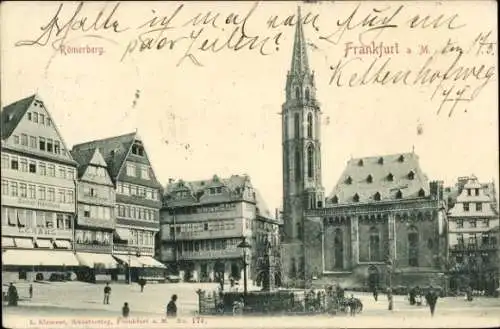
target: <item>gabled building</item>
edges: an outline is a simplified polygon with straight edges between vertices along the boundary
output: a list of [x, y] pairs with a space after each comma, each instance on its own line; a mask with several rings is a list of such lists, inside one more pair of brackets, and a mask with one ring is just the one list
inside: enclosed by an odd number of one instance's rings
[[[155, 245], [155, 237], [159, 230], [159, 211], [161, 207], [160, 192], [161, 186], [157, 179], [150, 162], [143, 142], [136, 132], [128, 134], [79, 144], [73, 147], [81, 151], [98, 149], [107, 164], [109, 175], [115, 187], [116, 196], [115, 213], [116, 220], [113, 238], [113, 255], [124, 267], [118, 276], [118, 280], [125, 279], [134, 281], [141, 277], [163, 277], [163, 265], [154, 259]], [[126, 270], [128, 266], [132, 271]]]
[[495, 187], [493, 183], [481, 183], [475, 175], [470, 177], [460, 177], [456, 185], [458, 193], [448, 214], [449, 222], [449, 241], [450, 259], [455, 270], [455, 274], [451, 283], [451, 288], [463, 288], [469, 286], [476, 290], [485, 290], [492, 293], [498, 286], [498, 265], [494, 259], [499, 249], [496, 230], [499, 226], [499, 216], [497, 207]]
[[170, 181], [165, 188], [164, 202], [161, 214], [161, 260], [180, 272], [182, 280], [215, 281], [232, 279], [239, 280], [243, 277], [243, 250], [237, 247], [244, 237], [251, 247], [247, 252], [248, 278], [257, 281], [258, 270], [257, 265], [265, 251], [260, 246], [267, 239], [277, 243], [278, 223], [271, 215], [258, 191], [252, 185], [249, 176], [234, 175], [228, 178], [220, 178], [215, 175], [212, 179], [197, 181]]
[[75, 147], [71, 151], [72, 157], [78, 162], [77, 212], [75, 224], [75, 249], [77, 258], [82, 266], [76, 274], [80, 280], [93, 282], [100, 281], [110, 281], [117, 278], [117, 263], [112, 256], [113, 240], [113, 233], [115, 226], [115, 204], [116, 198], [114, 185], [109, 175], [106, 163], [98, 148], [90, 149], [82, 149]]
[[[311, 243], [309, 266], [313, 265], [321, 275], [341, 280], [345, 279], [345, 285], [380, 287], [400, 285], [438, 285], [445, 288], [444, 274], [447, 258], [446, 227], [446, 211], [443, 196], [443, 187], [441, 182], [430, 182], [420, 167], [417, 154], [412, 153], [399, 154], [360, 158], [349, 160], [345, 169], [333, 190], [327, 198], [325, 208], [307, 210], [306, 215], [312, 222], [321, 223], [316, 231], [310, 231], [307, 239], [311, 240], [315, 237], [320, 243]], [[319, 247], [321, 251], [317, 253], [320, 257], [315, 257], [313, 251]]]
[[73, 159], [49, 111], [42, 100], [37, 94], [15, 102], [3, 108], [1, 115], [1, 172], [2, 184], [1, 209], [2, 231], [2, 265], [4, 279], [11, 281], [36, 278], [47, 281], [54, 272], [64, 272], [80, 265], [73, 253], [73, 231], [75, 211], [75, 197], [76, 163]]

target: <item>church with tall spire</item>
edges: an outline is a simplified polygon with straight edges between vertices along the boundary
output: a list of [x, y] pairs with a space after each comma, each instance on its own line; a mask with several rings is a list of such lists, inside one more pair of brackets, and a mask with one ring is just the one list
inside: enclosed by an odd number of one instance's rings
[[395, 284], [428, 284], [441, 273], [446, 262], [446, 216], [443, 203], [441, 182], [430, 182], [420, 168], [418, 157], [414, 152], [366, 157], [349, 160], [344, 171], [330, 194], [325, 199], [321, 170], [321, 108], [316, 96], [315, 72], [310, 69], [304, 33], [304, 23], [298, 8], [293, 47], [291, 67], [286, 76], [285, 101], [282, 106], [283, 228], [281, 252], [282, 282], [294, 287], [309, 287], [314, 284], [327, 284], [338, 283], [345, 287], [386, 287]]
[[283, 202], [284, 236], [283, 254], [291, 257], [285, 256], [282, 261], [285, 272], [285, 277], [300, 278], [306, 265], [304, 240], [306, 227], [304, 220], [305, 209], [323, 207], [324, 192], [321, 181], [321, 151], [320, 132], [321, 112], [319, 104], [316, 98], [316, 88], [314, 78], [314, 72], [310, 70], [300, 10], [298, 7], [297, 20], [295, 31], [291, 67], [287, 74], [285, 91], [286, 95], [285, 102], [282, 107], [282, 137], [283, 171]]

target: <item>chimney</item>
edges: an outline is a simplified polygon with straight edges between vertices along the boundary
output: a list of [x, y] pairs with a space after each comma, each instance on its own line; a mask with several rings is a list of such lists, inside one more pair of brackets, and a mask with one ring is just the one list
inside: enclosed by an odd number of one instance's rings
[[459, 176], [457, 185], [458, 189], [458, 194], [461, 194], [462, 190], [463, 190], [464, 186], [467, 182], [469, 179], [469, 177], [465, 176], [461, 176], [463, 177], [460, 177]]

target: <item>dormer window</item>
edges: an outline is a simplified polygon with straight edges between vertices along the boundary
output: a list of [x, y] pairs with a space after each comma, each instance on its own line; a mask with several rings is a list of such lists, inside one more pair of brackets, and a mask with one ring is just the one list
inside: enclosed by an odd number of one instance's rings
[[143, 146], [139, 143], [136, 142], [132, 147], [132, 154], [139, 156], [144, 156], [144, 150]]
[[421, 197], [425, 197], [425, 193], [424, 189], [420, 189], [418, 193], [418, 196]]
[[368, 183], [372, 183], [373, 182], [373, 178], [372, 175], [368, 175], [366, 180]]
[[393, 181], [394, 177], [392, 173], [389, 173], [387, 176], [387, 180], [389, 181]]
[[348, 176], [345, 181], [346, 184], [350, 185], [352, 183], [352, 179], [351, 176]]
[[339, 203], [338, 202], [338, 197], [335, 195], [332, 199], [332, 203], [335, 204]]
[[353, 201], [355, 202], [359, 202], [359, 195], [356, 193], [353, 197]]
[[380, 193], [378, 192], [377, 191], [374, 195], [374, 200], [376, 201], [380, 201], [381, 197]]
[[212, 180], [215, 182], [218, 182], [219, 180], [218, 176], [216, 175], [214, 175]]
[[399, 162], [404, 162], [404, 156], [402, 155], [400, 155], [398, 159]]
[[398, 190], [396, 194], [396, 199], [402, 199], [402, 194], [401, 190]]
[[383, 156], [382, 158], [381, 156], [378, 160], [378, 164], [382, 165], [384, 162]]
[[414, 171], [410, 171], [408, 174], [408, 179], [413, 180], [415, 178], [415, 174]]
[[364, 163], [362, 159], [361, 158], [358, 162], [358, 166], [363, 166]]

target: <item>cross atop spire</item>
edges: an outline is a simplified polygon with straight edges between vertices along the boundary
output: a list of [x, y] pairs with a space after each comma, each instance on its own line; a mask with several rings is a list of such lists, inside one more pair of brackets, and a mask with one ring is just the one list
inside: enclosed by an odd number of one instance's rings
[[306, 48], [306, 41], [304, 35], [302, 24], [301, 10], [299, 5], [297, 12], [297, 20], [294, 41], [292, 60], [291, 69], [291, 74], [305, 73], [309, 71], [309, 67]]

